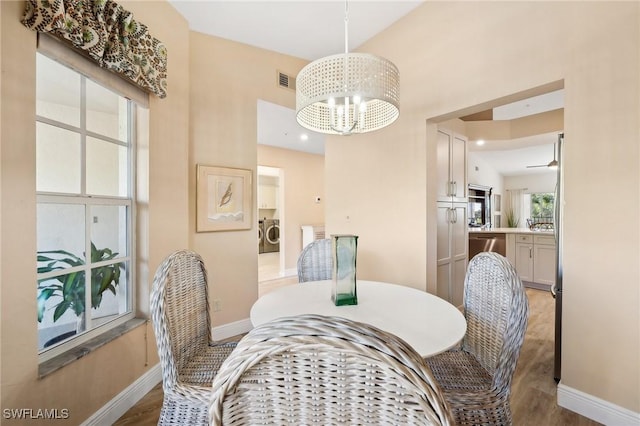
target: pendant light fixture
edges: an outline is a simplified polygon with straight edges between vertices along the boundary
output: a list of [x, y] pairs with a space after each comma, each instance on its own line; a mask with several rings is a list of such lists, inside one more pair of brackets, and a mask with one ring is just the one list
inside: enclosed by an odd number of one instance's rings
[[365, 53], [348, 53], [348, 2], [345, 0], [345, 53], [328, 56], [311, 62], [301, 70], [296, 79], [296, 119], [300, 125], [310, 130], [327, 134], [349, 135], [355, 133], [364, 133], [380, 129], [393, 123], [399, 117], [399, 73], [397, 67], [388, 59]]

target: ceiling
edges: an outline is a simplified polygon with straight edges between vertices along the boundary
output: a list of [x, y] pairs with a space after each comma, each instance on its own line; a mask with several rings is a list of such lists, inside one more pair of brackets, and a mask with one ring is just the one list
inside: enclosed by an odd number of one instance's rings
[[[532, 174], [555, 173], [553, 169], [542, 167], [530, 168], [526, 166], [547, 164], [554, 159], [555, 145], [559, 133], [553, 132], [508, 140], [488, 140], [481, 146], [474, 141], [469, 141], [469, 152], [483, 160], [504, 176], [510, 176]], [[511, 120], [548, 111], [564, 108], [564, 89], [552, 92], [508, 104], [494, 108], [492, 112], [493, 120]]]
[[[192, 30], [309, 60], [315, 59], [344, 51], [344, 32], [345, 2], [333, 0], [312, 1], [306, 0], [290, 1], [223, 1], [169, 0], [172, 5], [186, 18]], [[424, 1], [385, 0], [373, 1], [351, 0], [348, 4], [349, 49], [353, 50], [370, 38], [385, 29]]]
[[[345, 2], [330, 0], [318, 1], [299, 0], [279, 1], [218, 1], [170, 0], [174, 7], [184, 16], [192, 30], [309, 60], [344, 51], [344, 30]], [[488, 141], [482, 146], [475, 145], [475, 141], [470, 141], [469, 150], [504, 175], [543, 173], [550, 173], [546, 168], [526, 168], [527, 165], [546, 164], [553, 159], [553, 145], [557, 139], [557, 134], [550, 133], [526, 138], [506, 141]], [[258, 105], [258, 143], [317, 154], [324, 154], [324, 135], [303, 129], [295, 120], [295, 110], [259, 100]], [[372, 1], [352, 0], [348, 3], [349, 33], [349, 50], [354, 50], [363, 43], [420, 5], [424, 1]], [[563, 90], [494, 108], [493, 120], [508, 120], [563, 107]]]
[[295, 111], [292, 109], [261, 100], [259, 99], [257, 109], [257, 122], [258, 144], [259, 144], [323, 155], [325, 138], [322, 134], [307, 130], [298, 124], [295, 117]]
[[[475, 141], [469, 141], [469, 155], [479, 158], [504, 176], [511, 176], [535, 174], [556, 173], [554, 169], [543, 167], [528, 168], [527, 166], [535, 166], [546, 165], [553, 160], [558, 134], [554, 132], [505, 141], [488, 141], [484, 146], [480, 147], [476, 146]], [[491, 142], [498, 142], [497, 149], [491, 149]], [[509, 145], [505, 148], [498, 147]]]

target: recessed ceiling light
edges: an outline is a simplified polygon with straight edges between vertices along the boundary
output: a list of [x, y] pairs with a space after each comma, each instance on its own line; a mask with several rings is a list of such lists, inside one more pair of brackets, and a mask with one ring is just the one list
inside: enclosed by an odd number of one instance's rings
[[481, 139], [476, 141], [476, 145], [481, 146], [485, 144], [485, 141]]
[[304, 141], [308, 140], [308, 138], [309, 138], [307, 134], [301, 134], [300, 137], [301, 140]]

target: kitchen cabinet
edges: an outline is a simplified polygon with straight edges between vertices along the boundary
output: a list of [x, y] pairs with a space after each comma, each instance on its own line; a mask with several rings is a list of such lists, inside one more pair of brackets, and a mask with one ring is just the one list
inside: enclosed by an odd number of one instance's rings
[[461, 306], [464, 292], [464, 281], [468, 260], [467, 170], [467, 138], [444, 128], [439, 128], [437, 134], [436, 150], [437, 176], [437, 282], [436, 291], [438, 296], [457, 306]]
[[278, 187], [273, 185], [258, 185], [258, 208], [263, 209], [278, 209], [277, 197], [277, 193]]
[[555, 282], [556, 268], [555, 264], [556, 260], [556, 249], [554, 236], [550, 235], [542, 235], [516, 234], [515, 251], [515, 266], [521, 280], [545, 286], [552, 286]]
[[463, 301], [464, 283], [467, 265], [468, 241], [467, 218], [467, 203], [437, 203], [437, 295], [442, 298], [457, 306], [461, 306]]
[[437, 200], [454, 202], [463, 201], [467, 202], [467, 138], [446, 129], [439, 128], [437, 135]]
[[534, 258], [533, 239], [531, 235], [522, 235], [518, 234], [516, 237], [515, 249], [516, 247], [515, 260], [515, 267], [522, 281], [528, 281], [533, 282]]
[[555, 238], [552, 236], [534, 235], [534, 251], [533, 256], [534, 260], [533, 271], [533, 281], [536, 283], [552, 286], [555, 284], [556, 270], [556, 251]]

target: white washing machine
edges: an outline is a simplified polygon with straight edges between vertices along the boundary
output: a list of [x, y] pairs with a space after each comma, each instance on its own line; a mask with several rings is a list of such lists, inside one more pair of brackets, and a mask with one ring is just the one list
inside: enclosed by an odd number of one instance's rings
[[279, 252], [279, 242], [280, 238], [279, 219], [264, 219], [264, 231], [263, 235], [264, 243], [264, 253], [275, 252]]

